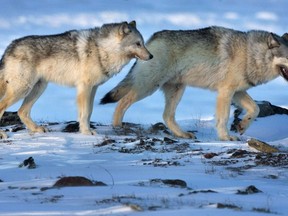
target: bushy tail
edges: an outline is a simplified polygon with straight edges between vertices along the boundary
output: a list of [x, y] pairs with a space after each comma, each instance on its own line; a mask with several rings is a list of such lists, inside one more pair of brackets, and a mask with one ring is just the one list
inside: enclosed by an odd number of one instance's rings
[[126, 95], [131, 89], [133, 85], [133, 79], [132, 72], [134, 67], [137, 62], [136, 62], [131, 69], [125, 78], [115, 87], [110, 91], [101, 99], [100, 104], [114, 103], [118, 101]]

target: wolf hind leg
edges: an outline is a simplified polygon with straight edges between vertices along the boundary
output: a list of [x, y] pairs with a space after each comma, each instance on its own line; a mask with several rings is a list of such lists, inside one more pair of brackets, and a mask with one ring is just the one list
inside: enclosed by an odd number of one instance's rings
[[47, 82], [42, 80], [39, 80], [33, 87], [29, 94], [26, 96], [19, 110], [18, 109], [18, 114], [21, 120], [26, 126], [30, 131], [35, 132], [48, 132], [48, 129], [42, 126], [38, 126], [31, 118], [30, 113], [31, 113], [31, 109], [34, 104], [37, 100], [42, 94], [46, 88], [47, 86]]
[[138, 95], [135, 91], [131, 90], [124, 96], [124, 97], [120, 99], [115, 110], [113, 117], [113, 126], [116, 127], [121, 127], [122, 125], [123, 118], [127, 110], [131, 105], [139, 100]]
[[161, 88], [163, 90], [165, 98], [165, 108], [163, 114], [163, 118], [168, 128], [172, 131], [175, 136], [185, 138], [189, 138], [196, 139], [195, 135], [193, 133], [187, 132], [182, 131], [179, 126], [176, 122], [175, 117], [175, 113], [177, 106], [179, 103], [181, 99], [185, 89], [185, 85], [179, 84], [169, 84], [165, 83]]
[[242, 120], [236, 127], [238, 132], [242, 135], [247, 129], [253, 120], [258, 116], [259, 112], [259, 108], [257, 104], [254, 101], [248, 94], [246, 91], [242, 91], [240, 92], [236, 92], [234, 96], [233, 97], [233, 102], [242, 108], [246, 110], [246, 113]]
[[[10, 84], [6, 86], [6, 90], [0, 102], [0, 119], [1, 119], [6, 109], [15, 103], [22, 98], [30, 91], [30, 87], [26, 85], [16, 85], [20, 83], [15, 83], [15, 85], [12, 83], [8, 83]], [[6, 133], [4, 131], [0, 131], [0, 138], [4, 139], [8, 137]]]

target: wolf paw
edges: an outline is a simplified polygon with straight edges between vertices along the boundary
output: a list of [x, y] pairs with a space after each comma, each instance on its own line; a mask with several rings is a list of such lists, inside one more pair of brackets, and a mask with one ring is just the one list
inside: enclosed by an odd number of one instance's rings
[[223, 141], [239, 141], [241, 140], [237, 137], [235, 136], [231, 136], [227, 135], [229, 136], [220, 137], [220, 140]]
[[229, 136], [229, 140], [232, 141], [240, 141], [240, 139], [236, 136]]
[[88, 130], [81, 130], [81, 133], [85, 135], [96, 135], [97, 134], [96, 130], [86, 129]]
[[237, 126], [236, 124], [236, 129], [239, 134], [242, 135], [245, 131], [246, 129], [247, 128], [242, 125], [244, 124], [241, 124], [241, 121]]
[[178, 135], [175, 135], [182, 138], [191, 139], [197, 139], [197, 137], [193, 134], [195, 133], [189, 132], [184, 132]]
[[38, 126], [32, 130], [31, 131], [35, 133], [44, 133], [49, 132], [48, 128], [47, 128], [43, 126]]

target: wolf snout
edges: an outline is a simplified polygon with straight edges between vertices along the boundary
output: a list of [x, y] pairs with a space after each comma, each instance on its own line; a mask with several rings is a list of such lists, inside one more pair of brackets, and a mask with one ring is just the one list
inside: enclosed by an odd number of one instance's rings
[[147, 61], [152, 59], [153, 57], [154, 56], [150, 53], [147, 55], [135, 55], [135, 57], [140, 59], [144, 61]]
[[146, 61], [147, 61], [152, 59], [153, 57], [154, 56], [150, 53], [149, 53], [146, 58], [142, 59]]
[[149, 59], [149, 60], [153, 59], [153, 56], [150, 52]]

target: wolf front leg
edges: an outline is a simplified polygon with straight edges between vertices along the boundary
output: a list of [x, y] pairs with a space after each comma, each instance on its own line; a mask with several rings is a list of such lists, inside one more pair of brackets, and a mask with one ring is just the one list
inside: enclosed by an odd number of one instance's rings
[[236, 127], [237, 127], [237, 131], [241, 134], [243, 134], [249, 126], [254, 119], [258, 116], [259, 112], [260, 111], [258, 106], [254, 101], [247, 93], [246, 91], [242, 91], [240, 92], [236, 92], [234, 96], [233, 97], [233, 102], [235, 103], [242, 108], [246, 110], [246, 113], [243, 119]]
[[230, 91], [232, 90], [228, 88], [221, 88], [218, 92], [216, 110], [216, 126], [219, 139], [224, 141], [228, 140], [232, 141], [234, 140], [238, 140], [238, 138], [229, 135], [227, 125], [229, 117], [230, 112], [230, 108], [233, 95], [234, 95], [234, 91]]
[[189, 132], [186, 132], [182, 131], [178, 124], [176, 123], [175, 118], [175, 112], [178, 104], [181, 99], [185, 89], [185, 85], [181, 84], [164, 84], [161, 89], [163, 90], [165, 97], [165, 109], [163, 114], [163, 118], [168, 128], [172, 131], [175, 136], [185, 138], [190, 138], [194, 139], [196, 138], [194, 134]]
[[82, 134], [92, 135], [96, 135], [96, 131], [90, 129], [90, 119], [93, 108], [93, 103], [96, 91], [96, 87], [91, 86], [83, 84], [82, 84], [77, 87], [77, 99], [78, 113], [79, 125], [79, 129]]

